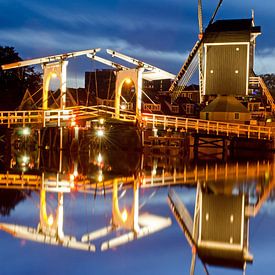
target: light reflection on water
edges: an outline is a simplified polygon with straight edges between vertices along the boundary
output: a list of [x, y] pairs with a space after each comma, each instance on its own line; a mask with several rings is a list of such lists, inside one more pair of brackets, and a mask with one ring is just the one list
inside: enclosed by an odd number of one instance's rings
[[[23, 172], [22, 179], [29, 174], [38, 175], [38, 185], [29, 189], [24, 186], [14, 190], [12, 181], [9, 182], [10, 187], [2, 187], [0, 191], [1, 205], [1, 223], [14, 224], [32, 228], [33, 236], [22, 235], [17, 239], [10, 236], [10, 228], [0, 231], [0, 247], [1, 274], [47, 274], [51, 273], [68, 274], [80, 273], [85, 274], [126, 274], [188, 274], [192, 255], [191, 250], [167, 203], [167, 195], [170, 189], [175, 190], [193, 218], [196, 196], [196, 187], [198, 182], [211, 193], [233, 195], [246, 193], [251, 203], [259, 206], [259, 211], [255, 217], [250, 219], [249, 250], [254, 256], [254, 263], [247, 266], [247, 274], [273, 274], [275, 235], [273, 231], [274, 225], [274, 162], [266, 160], [243, 162], [229, 161], [228, 163], [207, 161], [198, 163], [176, 156], [144, 154], [116, 149], [112, 150], [96, 146], [84, 153], [47, 151], [41, 152], [20, 147], [14, 152], [11, 160], [16, 160], [9, 171], [10, 174]], [[118, 198], [121, 214], [125, 208], [129, 216], [135, 207], [135, 218], [122, 230], [114, 230], [100, 239], [81, 241], [82, 237], [86, 234], [111, 225], [115, 228], [123, 225], [123, 221], [113, 215], [114, 197]], [[45, 203], [48, 219], [51, 213], [56, 218], [59, 205], [59, 217], [54, 231], [49, 224], [41, 224], [41, 198], [44, 189], [46, 194]], [[103, 244], [124, 234], [128, 234], [124, 245], [116, 246], [104, 252], [100, 251]], [[210, 274], [232, 274], [236, 270], [221, 268], [209, 267]], [[22, 165], [18, 156], [22, 151], [31, 153], [29, 160]], [[138, 235], [129, 233], [138, 232], [141, 227], [149, 234], [143, 238], [135, 239]], [[138, 223], [146, 212], [156, 218], [153, 226], [145, 215], [142, 224]], [[201, 262], [197, 261], [195, 274], [204, 274]], [[41, 242], [27, 240], [37, 234]], [[96, 247], [96, 253], [84, 251]], [[114, 182], [117, 188], [117, 196], [114, 196]], [[45, 234], [49, 238], [45, 242]], [[102, 174], [102, 180], [97, 176]], [[101, 159], [97, 158], [100, 152]], [[155, 229], [156, 224], [160, 227]]]

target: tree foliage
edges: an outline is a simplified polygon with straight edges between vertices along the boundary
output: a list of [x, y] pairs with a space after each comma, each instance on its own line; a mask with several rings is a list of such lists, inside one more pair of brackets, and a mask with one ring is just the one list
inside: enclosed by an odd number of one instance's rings
[[31, 193], [30, 191], [26, 191], [14, 190], [2, 189], [4, 190], [0, 190], [0, 216], [9, 216], [11, 211], [15, 209], [16, 205], [23, 201], [28, 197], [29, 197]]
[[[1, 98], [0, 103], [0, 110], [12, 110], [16, 109], [19, 105], [27, 88], [31, 92], [38, 90], [41, 86], [42, 80], [41, 73], [35, 71], [33, 67], [28, 66], [28, 67], [17, 68], [15, 69], [5, 70], [5, 71], [0, 68], [0, 94]], [[14, 47], [10, 47], [6, 46], [4, 47], [0, 46], [0, 65], [8, 64], [22, 60], [18, 53], [15, 51]]]

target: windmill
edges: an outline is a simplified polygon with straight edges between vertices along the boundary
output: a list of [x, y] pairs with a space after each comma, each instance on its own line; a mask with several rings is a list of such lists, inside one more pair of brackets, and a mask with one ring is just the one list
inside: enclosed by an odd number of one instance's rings
[[[192, 76], [196, 69], [199, 63], [199, 69], [200, 89], [200, 102], [202, 98], [203, 84], [203, 47], [202, 47], [204, 39], [203, 32], [203, 28], [202, 5], [202, 1], [198, 0], [198, 12], [199, 36], [199, 40], [195, 44], [192, 49], [189, 55], [185, 61], [178, 74], [171, 85], [169, 89], [171, 96], [172, 104], [176, 100], [183, 90]], [[208, 24], [208, 26], [212, 24], [221, 5], [224, 0], [220, 0]], [[198, 63], [196, 60], [197, 55], [199, 59]]]

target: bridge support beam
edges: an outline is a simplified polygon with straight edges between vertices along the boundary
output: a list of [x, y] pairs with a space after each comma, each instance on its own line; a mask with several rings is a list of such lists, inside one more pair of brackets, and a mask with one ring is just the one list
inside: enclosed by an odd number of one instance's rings
[[226, 160], [229, 155], [229, 148], [230, 140], [226, 137], [220, 137], [216, 136], [208, 135], [195, 134], [194, 137], [193, 148], [194, 146], [194, 157], [195, 159], [204, 158], [215, 158], [219, 159]]
[[136, 108], [135, 113], [136, 111], [136, 116], [139, 117], [141, 113], [142, 93], [142, 74], [144, 70], [144, 68], [139, 68], [135, 69], [131, 69], [117, 72], [116, 80], [115, 97], [115, 118], [119, 118], [120, 114], [120, 110], [121, 108], [120, 103], [121, 95], [123, 84], [127, 81], [131, 80], [133, 83], [135, 87], [136, 99]]
[[68, 61], [66, 61], [60, 60], [62, 61], [51, 63], [47, 63], [43, 65], [43, 76], [44, 74], [43, 83], [43, 94], [42, 101], [43, 99], [42, 105], [42, 109], [47, 111], [48, 107], [48, 96], [50, 80], [53, 78], [57, 77], [59, 79], [60, 83], [60, 108], [63, 109], [66, 107], [66, 83], [67, 69]]

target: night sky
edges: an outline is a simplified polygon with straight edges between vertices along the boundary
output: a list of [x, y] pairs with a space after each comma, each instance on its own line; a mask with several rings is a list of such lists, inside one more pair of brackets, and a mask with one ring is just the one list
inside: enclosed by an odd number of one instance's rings
[[[140, 59], [176, 74], [180, 68], [190, 50], [197, 39], [198, 32], [197, 13], [197, 0], [126, 0], [82, 0], [78, 1], [68, 0], [30, 0], [26, 1], [12, 0], [0, 0], [1, 19], [0, 36], [0, 44], [4, 46], [14, 46], [22, 58], [26, 59], [98, 47], [102, 48], [101, 56], [106, 56], [105, 49], [110, 48]], [[275, 23], [275, 1], [269, 0], [264, 1], [256, 0], [224, 0], [216, 19], [251, 18], [251, 9], [255, 9], [255, 24], [262, 26], [262, 34], [257, 40], [256, 62], [255, 69], [256, 73], [271, 73], [275, 71], [275, 31], [274, 27]], [[94, 69], [101, 65], [89, 61], [83, 57], [69, 63], [69, 78], [71, 86], [82, 86], [85, 71]], [[206, 26], [219, 0], [204, 0], [203, 5], [203, 16], [204, 26]]]

